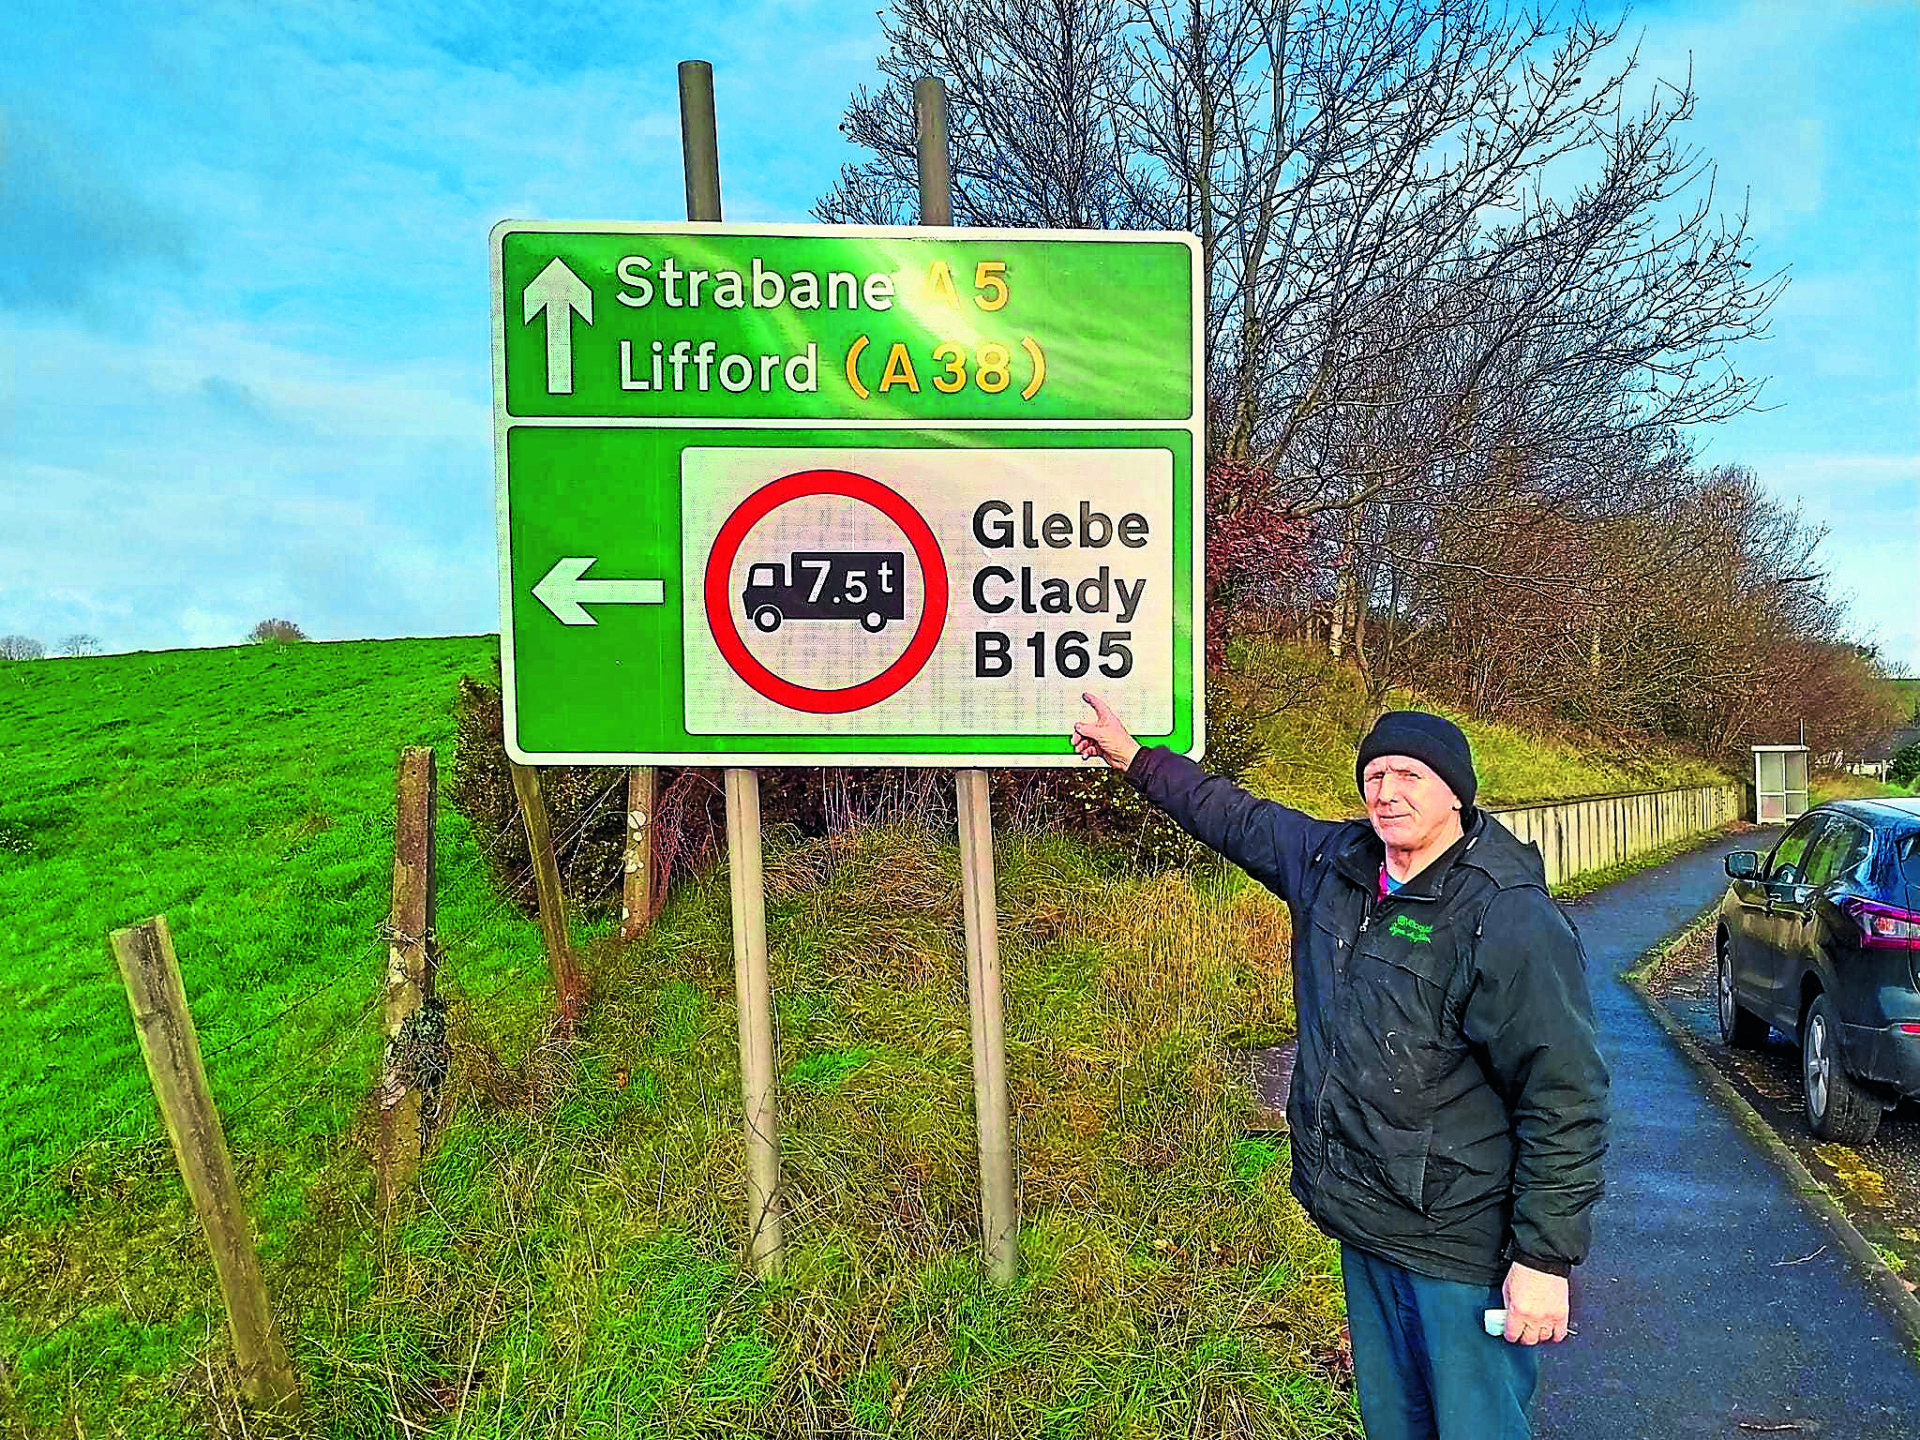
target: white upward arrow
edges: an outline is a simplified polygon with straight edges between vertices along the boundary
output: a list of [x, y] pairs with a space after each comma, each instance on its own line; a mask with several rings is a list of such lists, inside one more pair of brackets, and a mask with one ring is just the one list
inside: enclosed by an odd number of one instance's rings
[[597, 621], [581, 607], [587, 603], [664, 604], [664, 581], [657, 579], [616, 580], [582, 578], [585, 571], [595, 563], [594, 557], [569, 557], [559, 560], [533, 588], [533, 593], [563, 625], [595, 625]]
[[593, 299], [591, 291], [558, 256], [525, 289], [523, 300], [523, 322], [530, 323], [541, 310], [546, 310], [547, 362], [547, 387], [549, 394], [570, 394], [572, 390], [572, 312], [576, 310], [589, 325], [593, 322]]

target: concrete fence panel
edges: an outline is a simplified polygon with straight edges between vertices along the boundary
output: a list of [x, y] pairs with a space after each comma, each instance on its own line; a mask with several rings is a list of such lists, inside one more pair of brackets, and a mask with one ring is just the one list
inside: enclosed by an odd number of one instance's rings
[[1722, 827], [1737, 818], [1741, 800], [1739, 786], [1709, 786], [1661, 791], [1625, 793], [1514, 807], [1487, 808], [1523, 842], [1534, 844], [1541, 852], [1549, 885], [1622, 864], [1665, 846]]

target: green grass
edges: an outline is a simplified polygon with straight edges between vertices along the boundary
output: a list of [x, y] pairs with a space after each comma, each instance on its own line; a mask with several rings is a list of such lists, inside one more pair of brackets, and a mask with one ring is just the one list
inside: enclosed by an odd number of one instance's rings
[[[724, 875], [682, 888], [650, 937], [625, 950], [601, 941], [588, 959], [599, 1000], [583, 1043], [537, 1047], [515, 1067], [497, 1057], [507, 1026], [456, 1006], [451, 1107], [409, 1216], [384, 1246], [368, 1233], [365, 1158], [350, 1144], [296, 1166], [277, 1154], [241, 1156], [271, 1290], [284, 1300], [309, 1409], [299, 1425], [254, 1434], [392, 1434], [482, 1435], [1182, 1435], [1201, 1413], [1230, 1435], [1352, 1436], [1356, 1417], [1319, 1362], [1339, 1328], [1335, 1257], [1287, 1197], [1281, 1148], [1240, 1138], [1246, 1107], [1217, 1060], [1226, 1024], [1286, 1026], [1284, 969], [1247, 960], [1286, 931], [1278, 904], [1250, 889], [1113, 875], [1062, 840], [1014, 841], [1003, 852], [1009, 1079], [1019, 1131], [1025, 1221], [1019, 1284], [1000, 1295], [978, 1280], [968, 1032], [953, 847], [929, 836], [895, 831], [770, 854], [770, 940], [788, 1070], [814, 1073], [781, 1094], [788, 1266], [778, 1283], [743, 1276], [743, 1171]], [[65, 1303], [87, 1305], [88, 1322], [34, 1345], [57, 1305], [27, 1285], [11, 1295], [0, 1330], [29, 1423], [51, 1429], [70, 1406], [93, 1434], [112, 1415], [143, 1436], [202, 1434], [231, 1386], [205, 1261], [191, 1245], [153, 1246], [155, 1233], [190, 1234], [168, 1156], [150, 1150], [136, 1169], [82, 1174], [63, 1217], [17, 1227], [0, 1242], [39, 1268], [58, 1263]], [[271, 1204], [275, 1184], [304, 1186], [306, 1204]], [[151, 1335], [154, 1314], [188, 1317]]]
[[[21, 1199], [20, 1186], [90, 1141], [135, 1142], [160, 1133], [125, 998], [106, 943], [109, 931], [164, 912], [172, 929], [215, 1098], [240, 1138], [259, 1125], [294, 1135], [338, 1133], [364, 1085], [377, 1044], [373, 1022], [361, 1023], [385, 964], [378, 928], [390, 909], [394, 776], [401, 746], [432, 745], [444, 780], [451, 766], [451, 699], [460, 673], [490, 674], [497, 642], [477, 637], [134, 654], [0, 665], [0, 831], [15, 837], [0, 859], [0, 1084], [12, 1099], [0, 1114], [0, 1216]], [[521, 972], [534, 992], [543, 966], [537, 930], [473, 881], [478, 859], [466, 822], [443, 800], [437, 820], [442, 932], [458, 939], [445, 965], [452, 988], [492, 988]], [[322, 993], [275, 1025], [268, 1021], [314, 990]], [[323, 1040], [329, 1047], [316, 1064], [304, 1061]]]
[[[534, 927], [490, 894], [467, 829], [442, 798], [440, 911], [454, 1058], [437, 1135], [406, 1217], [383, 1239], [372, 1223], [368, 1148], [376, 1041], [362, 1014], [378, 990], [390, 868], [393, 765], [403, 744], [448, 745], [454, 679], [489, 665], [487, 640], [301, 646], [51, 662], [0, 671], [0, 786], [10, 843], [0, 876], [8, 1081], [0, 1239], [0, 1414], [26, 1435], [1144, 1435], [1353, 1436], [1358, 1420], [1324, 1363], [1340, 1326], [1336, 1258], [1286, 1195], [1284, 1149], [1241, 1137], [1248, 1104], [1220, 1061], [1223, 1048], [1292, 1030], [1283, 907], [1223, 874], [1128, 876], [1060, 837], [1009, 837], [998, 855], [1008, 1059], [1025, 1218], [1019, 1284], [1003, 1295], [978, 1279], [969, 1035], [956, 853], [949, 837], [887, 831], [813, 842], [769, 840], [769, 940], [780, 1030], [787, 1270], [777, 1283], [748, 1279], [726, 877], [681, 886], [655, 930], [633, 947], [583, 935], [597, 1001], [579, 1042], [545, 1039], [551, 1003]], [[169, 914], [262, 1259], [307, 1401], [298, 1421], [241, 1420], [214, 1277], [151, 1103], [104, 934], [156, 910]]]
[[[1355, 672], [1310, 646], [1265, 640], [1241, 648], [1233, 657], [1238, 672], [1262, 677], [1247, 689], [1262, 716], [1258, 731], [1265, 753], [1248, 778], [1252, 788], [1307, 812], [1330, 817], [1361, 814], [1352, 761], [1371, 719], [1364, 688]], [[1591, 738], [1551, 736], [1469, 716], [1421, 696], [1394, 691], [1387, 707], [1429, 710], [1453, 720], [1467, 733], [1474, 756], [1481, 803], [1492, 807], [1630, 791], [1731, 783], [1727, 773], [1700, 759], [1651, 745], [1610, 755], [1595, 749]]]
[[1904, 707], [1906, 715], [1920, 719], [1920, 677], [1910, 677], [1887, 682]]
[[1848, 773], [1818, 772], [1810, 779], [1810, 804], [1818, 804], [1833, 800], [1908, 797], [1920, 793], [1920, 789], [1884, 782], [1871, 777]]
[[1646, 870], [1657, 867], [1711, 843], [1728, 831], [1722, 830], [1686, 836], [1612, 866], [1580, 874], [1551, 886], [1551, 893], [1562, 903], [1583, 898], [1603, 888]]
[[[1286, 1147], [1244, 1136], [1249, 1104], [1221, 1060], [1224, 1051], [1293, 1032], [1285, 908], [1222, 867], [1141, 877], [1060, 836], [1005, 835], [997, 855], [1007, 1052], [1024, 1218], [1018, 1284], [1001, 1294], [979, 1280], [970, 1047], [957, 854], [949, 836], [897, 830], [767, 843], [767, 903], [780, 1052], [786, 1275], [763, 1284], [744, 1269], [744, 1181], [727, 886], [722, 872], [679, 887], [655, 929], [633, 946], [581, 932], [596, 1001], [578, 1041], [548, 1039], [551, 1000], [536, 927], [490, 891], [471, 832], [441, 797], [439, 915], [453, 1063], [433, 1144], [405, 1217], [383, 1238], [372, 1221], [369, 1145], [395, 776], [401, 746], [432, 744], [449, 779], [454, 681], [491, 670], [494, 641], [484, 638], [205, 650], [0, 667], [0, 1073], [14, 1102], [0, 1119], [0, 1414], [24, 1434], [170, 1436], [978, 1435], [1353, 1437], [1358, 1417], [1329, 1369], [1340, 1321], [1336, 1256], [1286, 1194]], [[218, 1288], [156, 1116], [105, 935], [158, 911], [168, 914], [267, 1278], [308, 1403], [297, 1421], [240, 1420]], [[1299, 653], [1310, 697], [1266, 722], [1274, 753], [1258, 780], [1296, 805], [1352, 811], [1350, 755], [1363, 718], [1352, 685]], [[1590, 765], [1569, 750], [1469, 723], [1491, 800], [1696, 780], [1681, 762]]]

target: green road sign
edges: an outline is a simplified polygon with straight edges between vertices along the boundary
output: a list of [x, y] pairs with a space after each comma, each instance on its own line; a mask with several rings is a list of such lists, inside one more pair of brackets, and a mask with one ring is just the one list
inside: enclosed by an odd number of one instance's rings
[[1204, 731], [1200, 477], [1203, 411], [1197, 242], [1185, 234], [507, 221], [492, 232], [495, 434], [507, 750], [524, 763], [1075, 765], [1067, 735], [1089, 688], [1104, 693], [1140, 737], [1198, 756]]

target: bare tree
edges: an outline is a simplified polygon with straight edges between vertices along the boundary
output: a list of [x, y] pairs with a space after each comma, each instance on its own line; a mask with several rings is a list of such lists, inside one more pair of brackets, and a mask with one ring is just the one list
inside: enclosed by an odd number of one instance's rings
[[1815, 743], [1828, 753], [1856, 748], [1892, 727], [1897, 709], [1870, 652], [1848, 640], [1846, 607], [1830, 595], [1819, 554], [1825, 531], [1766, 494], [1751, 471], [1726, 465], [1704, 473], [1687, 468], [1645, 476], [1663, 498], [1659, 512], [1600, 521], [1547, 513], [1520, 497], [1510, 515], [1488, 515], [1439, 536], [1435, 551], [1448, 560], [1431, 567], [1405, 655], [1420, 683], [1456, 696], [1482, 713], [1530, 713], [1624, 741], [1635, 734], [1661, 734], [1728, 757], [1749, 744], [1793, 735], [1803, 718]]
[[59, 642], [60, 653], [68, 657], [90, 656], [100, 654], [102, 647], [98, 637], [83, 633], [75, 633], [66, 637]]
[[[1622, 31], [1578, 15], [1557, 34], [1548, 17], [1469, 0], [896, 0], [885, 20], [884, 87], [854, 96], [842, 129], [874, 158], [848, 167], [815, 212], [829, 222], [911, 219], [915, 177], [911, 82], [923, 73], [948, 79], [957, 224], [1190, 229], [1201, 237], [1211, 452], [1273, 473], [1277, 500], [1299, 518], [1339, 512], [1326, 634], [1338, 654], [1383, 590], [1417, 590], [1417, 568], [1443, 562], [1404, 543], [1450, 508], [1499, 444], [1524, 445], [1553, 504], [1620, 511], [1650, 447], [1678, 452], [1681, 429], [1722, 420], [1754, 403], [1760, 384], [1726, 362], [1732, 345], [1759, 334], [1784, 278], [1752, 279], [1744, 217], [1715, 218], [1712, 167], [1677, 139], [1695, 104], [1689, 78], [1664, 85], [1636, 112], [1626, 102], [1637, 51], [1609, 63]], [[1391, 560], [1367, 541], [1377, 531], [1400, 539]], [[1384, 504], [1387, 519], [1350, 512]]]
[[1133, 202], [1125, 180], [1125, 135], [1114, 97], [1124, 82], [1123, 0], [897, 0], [881, 22], [887, 46], [878, 63], [887, 80], [878, 93], [858, 89], [840, 127], [851, 141], [876, 153], [870, 162], [844, 165], [839, 180], [815, 207], [815, 216], [829, 223], [914, 223], [917, 219], [917, 177], [912, 85], [922, 75], [946, 79], [954, 223], [964, 225], [1128, 229], [1149, 219]]
[[[1209, 388], [1226, 423], [1213, 445], [1290, 479], [1298, 513], [1361, 504], [1472, 437], [1472, 423], [1496, 411], [1494, 383], [1587, 380], [1596, 356], [1631, 378], [1647, 423], [1671, 426], [1722, 418], [1749, 403], [1758, 385], [1717, 362], [1729, 344], [1755, 331], [1778, 286], [1746, 280], [1744, 224], [1711, 225], [1711, 187], [1689, 208], [1673, 208], [1712, 168], [1674, 143], [1673, 128], [1692, 114], [1690, 80], [1629, 116], [1623, 94], [1637, 55], [1607, 71], [1599, 62], [1621, 33], [1579, 17], [1555, 40], [1545, 14], [1515, 15], [1477, 0], [941, 0], [896, 0], [883, 25], [885, 86], [853, 97], [842, 129], [875, 158], [849, 166], [815, 213], [829, 222], [910, 219], [915, 178], [911, 80], [941, 74], [949, 84], [956, 224], [1191, 229], [1201, 237], [1206, 275]], [[1426, 443], [1386, 463], [1354, 464], [1335, 425], [1301, 446], [1311, 421], [1383, 404], [1382, 380], [1437, 338], [1454, 353], [1453, 363], [1395, 398], [1420, 418], [1440, 400], [1468, 423], [1425, 429]], [[1545, 192], [1550, 166], [1584, 155], [1600, 172], [1563, 202]]]
[[41, 642], [25, 635], [9, 634], [0, 637], [0, 660], [11, 661], [37, 660], [45, 655], [45, 647]]
[[[1209, 463], [1234, 477], [1209, 515], [1209, 543], [1232, 541], [1234, 593], [1281, 606], [1364, 672], [1377, 701], [1404, 679], [1443, 684], [1481, 709], [1525, 704], [1583, 725], [1663, 729], [1723, 749], [1783, 702], [1787, 675], [1842, 677], [1843, 610], [1827, 601], [1816, 561], [1819, 533], [1770, 503], [1745, 473], [1696, 471], [1691, 434], [1756, 404], [1762, 381], [1732, 360], [1740, 343], [1760, 336], [1786, 276], [1756, 272], [1743, 206], [1723, 214], [1710, 162], [1682, 139], [1696, 104], [1690, 75], [1663, 77], [1635, 100], [1639, 55], [1617, 24], [1480, 0], [895, 0], [883, 19], [885, 84], [852, 98], [842, 130], [871, 157], [848, 165], [815, 212], [824, 221], [899, 222], [915, 218], [913, 79], [932, 73], [948, 81], [956, 224], [1192, 230], [1202, 250]], [[1221, 529], [1251, 517], [1289, 540], [1265, 550]], [[1286, 558], [1266, 584], [1247, 568], [1267, 550]]]

